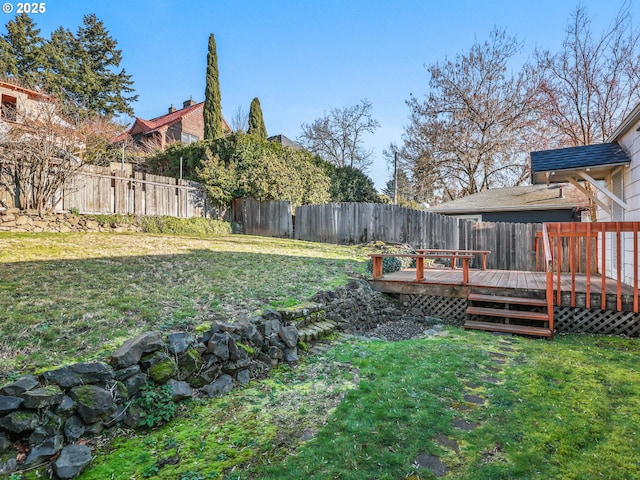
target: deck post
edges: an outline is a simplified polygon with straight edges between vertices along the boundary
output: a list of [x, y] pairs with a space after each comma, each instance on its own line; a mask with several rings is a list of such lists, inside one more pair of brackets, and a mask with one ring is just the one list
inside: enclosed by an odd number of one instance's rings
[[373, 256], [373, 278], [376, 279], [380, 279], [383, 275], [383, 257], [379, 256]]
[[622, 238], [621, 230], [621, 226], [620, 222], [616, 222], [616, 263], [617, 283], [616, 287], [617, 299], [617, 307], [618, 311], [622, 311], [622, 278], [623, 274], [622, 263], [622, 254], [621, 250], [622, 246], [621, 236]]
[[424, 257], [420, 256], [419, 256], [417, 257], [416, 258], [416, 282], [421, 282], [424, 278]]
[[[587, 310], [591, 308], [591, 247], [591, 222], [587, 222], [586, 227], [586, 239], [585, 237], [586, 248], [586, 306]], [[596, 245], [597, 243], [597, 236], [596, 238]], [[597, 250], [597, 244], [596, 247]]]
[[469, 281], [469, 264], [470, 258], [468, 257], [461, 257], [463, 272], [463, 285], [467, 285]]
[[633, 229], [633, 254], [634, 276], [633, 308], [635, 313], [638, 313], [639, 308], [638, 301], [639, 279], [638, 279], [640, 267], [638, 261], [638, 251], [639, 247], [638, 242], [639, 227], [640, 223], [634, 221], [632, 231]]

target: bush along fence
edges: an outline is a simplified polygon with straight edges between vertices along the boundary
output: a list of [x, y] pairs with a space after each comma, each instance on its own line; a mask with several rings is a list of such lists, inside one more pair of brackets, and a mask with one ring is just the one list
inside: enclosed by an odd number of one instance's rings
[[40, 375], [26, 375], [0, 388], [0, 477], [52, 462], [52, 469], [57, 478], [68, 479], [79, 475], [92, 459], [91, 449], [77, 440], [81, 438], [102, 433], [105, 429], [125, 425], [132, 428], [157, 425], [169, 419], [176, 402], [196, 396], [215, 397], [230, 391], [235, 385], [248, 383], [250, 379], [260, 377], [280, 362], [294, 362], [298, 360], [299, 341], [309, 342], [334, 330], [336, 323], [326, 319], [323, 307], [316, 303], [278, 311], [268, 310], [259, 315], [231, 323], [216, 323], [198, 338], [187, 332], [170, 333], [166, 337], [159, 331], [145, 333], [126, 342], [104, 362], [80, 363], [44, 372]]

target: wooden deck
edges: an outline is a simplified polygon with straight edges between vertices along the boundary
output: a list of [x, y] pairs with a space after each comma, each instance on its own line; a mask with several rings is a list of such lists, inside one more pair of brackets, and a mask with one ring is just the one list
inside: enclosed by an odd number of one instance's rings
[[[369, 280], [375, 290], [387, 293], [418, 295], [429, 295], [451, 297], [468, 298], [470, 291], [500, 295], [513, 295], [515, 290], [520, 297], [544, 298], [546, 287], [546, 276], [544, 272], [469, 269], [469, 282], [463, 285], [463, 272], [457, 269], [425, 269], [423, 281], [416, 282], [415, 268], [388, 274], [377, 280]], [[572, 299], [571, 288], [572, 274], [562, 274], [561, 279], [561, 302], [555, 305], [597, 309], [601, 307], [602, 276], [593, 274], [590, 279], [590, 302], [587, 301], [587, 276], [583, 274], [575, 274], [575, 298]], [[633, 311], [633, 287], [622, 285], [622, 311]], [[607, 309], [616, 310], [617, 294], [608, 293], [606, 300]], [[608, 278], [605, 282], [608, 286], [615, 285], [615, 280]], [[554, 277], [554, 298], [557, 291], [557, 282]]]

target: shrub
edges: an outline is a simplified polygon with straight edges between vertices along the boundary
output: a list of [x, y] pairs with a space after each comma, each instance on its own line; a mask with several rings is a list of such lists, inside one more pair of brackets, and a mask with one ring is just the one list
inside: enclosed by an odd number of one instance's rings
[[167, 422], [173, 418], [177, 412], [178, 408], [178, 404], [171, 399], [171, 388], [169, 385], [155, 386], [152, 382], [143, 387], [141, 396], [135, 400], [134, 404], [142, 410], [139, 426], [143, 426], [152, 427], [161, 425]]
[[[383, 274], [391, 273], [405, 269], [415, 267], [415, 258], [405, 257], [383, 257]], [[415, 254], [416, 252], [410, 245], [388, 245], [382, 242], [371, 242], [368, 246], [372, 247], [379, 253]], [[373, 260], [369, 259], [367, 262], [367, 271], [372, 274], [373, 270]]]
[[228, 234], [232, 233], [231, 227], [230, 223], [214, 219], [198, 217], [186, 218], [180, 218], [167, 216], [157, 217], [140, 217], [140, 222], [143, 232], [148, 233], [187, 234]]
[[88, 215], [87, 217], [95, 220], [102, 225], [107, 226], [117, 226], [136, 225], [143, 233], [182, 234], [232, 234], [231, 223], [210, 218], [196, 217], [186, 218], [182, 218], [167, 216], [155, 217], [157, 216], [141, 216], [112, 214], [110, 215]]

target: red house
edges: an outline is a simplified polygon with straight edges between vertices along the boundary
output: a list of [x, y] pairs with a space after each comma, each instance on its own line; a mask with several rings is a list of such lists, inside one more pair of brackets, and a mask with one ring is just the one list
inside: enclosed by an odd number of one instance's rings
[[[187, 144], [202, 140], [204, 136], [204, 123], [203, 114], [204, 102], [196, 103], [192, 98], [183, 103], [183, 108], [178, 110], [172, 105], [169, 109], [167, 114], [148, 120], [137, 118], [129, 130], [124, 132], [114, 139], [114, 143], [120, 142], [128, 138], [132, 139], [135, 143], [164, 150], [167, 145], [177, 141]], [[233, 131], [223, 117], [223, 129], [225, 134]]]

